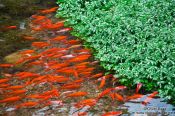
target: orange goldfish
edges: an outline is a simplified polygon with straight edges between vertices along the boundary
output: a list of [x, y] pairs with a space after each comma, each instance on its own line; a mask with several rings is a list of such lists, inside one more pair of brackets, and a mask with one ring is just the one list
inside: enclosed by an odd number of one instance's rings
[[90, 53], [90, 50], [88, 49], [82, 49], [78, 50], [75, 50], [76, 53], [82, 53], [80, 52]]
[[42, 31], [44, 29], [40, 27], [31, 27], [31, 28], [33, 31], [34, 32]]
[[64, 40], [68, 37], [66, 36], [60, 36], [56, 37], [50, 40], [51, 41], [58, 41], [58, 42], [62, 40]]
[[128, 95], [127, 100], [130, 100], [140, 98], [144, 95], [141, 94], [135, 94], [131, 96], [129, 96]]
[[99, 74], [92, 75], [91, 78], [99, 78], [104, 75], [102, 74], [104, 73], [97, 73]]
[[16, 106], [17, 109], [27, 107], [34, 107], [38, 105], [38, 102], [27, 101], [29, 102], [22, 103]]
[[0, 67], [5, 68], [10, 68], [14, 66], [13, 64], [0, 64]]
[[8, 95], [14, 95], [25, 94], [26, 92], [26, 90], [16, 90], [11, 92], [5, 93]]
[[143, 105], [147, 105], [149, 101], [150, 102], [153, 98], [153, 97], [157, 95], [159, 93], [156, 91], [154, 92], [147, 97], [142, 103]]
[[67, 61], [70, 62], [80, 62], [88, 59], [91, 55], [80, 55], [76, 57], [69, 60]]
[[33, 73], [27, 72], [26, 72], [21, 75], [16, 75], [19, 77], [17, 78], [21, 80], [24, 79], [33, 77], [37, 77], [41, 75]]
[[23, 39], [26, 40], [35, 40], [37, 39], [31, 36], [23, 36]]
[[111, 93], [109, 94], [113, 101], [115, 98], [115, 93]]
[[97, 98], [97, 100], [106, 95], [110, 93], [114, 88], [108, 88], [106, 89], [102, 92], [101, 92]]
[[117, 90], [122, 90], [128, 88], [125, 86], [118, 86], [113, 89]]
[[65, 32], [72, 30], [72, 28], [64, 28], [58, 31], [56, 31], [56, 33], [60, 33]]
[[67, 97], [80, 97], [85, 96], [89, 93], [85, 92], [77, 92], [67, 95]]
[[84, 100], [83, 100], [75, 104], [76, 107], [83, 107], [87, 105], [90, 106], [94, 106], [97, 102], [97, 100], [95, 99], [86, 99]]
[[42, 96], [37, 94], [32, 94], [34, 95], [30, 95], [26, 96], [26, 98], [39, 99], [41, 99], [45, 97], [46, 96]]
[[125, 100], [124, 99], [120, 94], [116, 93], [115, 94], [115, 98], [119, 101], [124, 102]]
[[17, 26], [7, 26], [6, 29], [17, 29]]
[[56, 52], [59, 51], [59, 48], [53, 47], [55, 48], [50, 48], [40, 53], [43, 55], [45, 55], [52, 52]]
[[100, 88], [104, 87], [106, 80], [105, 76], [103, 76], [99, 87]]
[[53, 101], [48, 101], [46, 104], [46, 106], [51, 105], [58, 105], [62, 106], [63, 104], [64, 103], [60, 100], [57, 100]]
[[7, 79], [0, 79], [0, 84], [3, 83], [7, 82], [11, 79], [5, 78]]
[[23, 50], [25, 51], [21, 51], [20, 54], [30, 54], [36, 52], [33, 50]]
[[122, 112], [120, 111], [115, 111], [111, 112], [108, 112], [102, 115], [103, 116], [118, 116], [122, 114]]
[[142, 86], [142, 83], [138, 83], [137, 85], [136, 92], [137, 94], [138, 92]]
[[43, 93], [39, 95], [46, 96], [50, 96], [48, 95], [55, 96], [59, 96], [60, 95], [57, 89], [52, 89], [52, 90], [44, 92], [45, 93]]
[[76, 44], [80, 44], [80, 41], [78, 40], [68, 40], [70, 41], [66, 41], [65, 44], [68, 44], [72, 45]]
[[33, 47], [40, 48], [46, 47], [50, 45], [51, 44], [49, 44], [46, 42], [33, 42], [32, 45]]
[[83, 46], [80, 44], [77, 45], [73, 45], [68, 48], [69, 49], [73, 49], [78, 48]]
[[54, 12], [58, 9], [58, 7], [54, 7], [49, 9], [43, 10], [41, 10], [40, 13], [44, 14], [48, 14]]
[[24, 88], [24, 86], [19, 86], [21, 85], [17, 86], [19, 85], [15, 86], [11, 86], [4, 89], [7, 90], [14, 90]]
[[11, 97], [0, 100], [0, 103], [6, 103], [15, 102], [21, 100], [21, 97], [17, 96], [13, 96], [15, 97]]
[[60, 88], [63, 89], [77, 89], [81, 87], [81, 85], [77, 84], [71, 84], [67, 85], [64, 85]]
[[10, 86], [10, 84], [0, 84], [0, 88], [5, 88]]
[[56, 64], [52, 66], [49, 67], [52, 69], [57, 69], [65, 67], [69, 65], [68, 63], [58, 63], [60, 64]]
[[27, 66], [31, 66], [40, 65], [44, 64], [44, 62], [39, 60], [38, 61], [34, 61], [27, 64]]
[[47, 25], [46, 28], [49, 30], [56, 30], [64, 26], [64, 23], [62, 22], [57, 22], [59, 23]]
[[86, 116], [87, 114], [87, 112], [80, 112], [79, 111], [78, 116]]
[[73, 83], [81, 83], [85, 80], [83, 78], [79, 78], [81, 79], [78, 79], [72, 82]]
[[61, 78], [51, 77], [53, 78], [49, 78], [48, 81], [51, 82], [58, 82], [59, 83], [69, 81], [71, 79], [63, 77]]

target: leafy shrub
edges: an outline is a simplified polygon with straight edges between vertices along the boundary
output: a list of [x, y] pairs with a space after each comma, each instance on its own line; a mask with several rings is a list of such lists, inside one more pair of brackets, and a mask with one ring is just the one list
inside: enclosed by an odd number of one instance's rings
[[59, 7], [60, 7], [57, 13], [57, 17], [63, 17], [67, 19], [66, 21], [67, 25], [72, 26], [74, 29], [73, 34], [77, 36], [86, 41], [86, 45], [94, 49], [95, 58], [100, 60], [103, 67], [107, 70], [111, 71], [115, 71], [115, 75], [120, 79], [121, 83], [128, 85], [134, 85], [139, 82], [143, 83], [147, 90], [154, 90], [158, 89], [161, 97], [164, 97], [169, 100], [175, 98], [175, 40], [175, 0], [58, 0]]

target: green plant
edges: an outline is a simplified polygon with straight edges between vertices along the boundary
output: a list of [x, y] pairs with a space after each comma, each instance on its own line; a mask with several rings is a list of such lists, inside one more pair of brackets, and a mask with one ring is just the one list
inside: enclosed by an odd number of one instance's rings
[[106, 70], [111, 71], [115, 71], [115, 76], [120, 78], [121, 83], [128, 85], [134, 85], [139, 82], [143, 83], [145, 88], [149, 90], [153, 90], [158, 89], [161, 97], [163, 97], [168, 100], [175, 98], [175, 54], [175, 0], [87, 0], [58, 0], [59, 7], [60, 7], [57, 13], [57, 17], [63, 17], [67, 19], [66, 24], [74, 28], [73, 35], [77, 36], [86, 41], [86, 44], [94, 50], [95, 58], [100, 60], [102, 65]]

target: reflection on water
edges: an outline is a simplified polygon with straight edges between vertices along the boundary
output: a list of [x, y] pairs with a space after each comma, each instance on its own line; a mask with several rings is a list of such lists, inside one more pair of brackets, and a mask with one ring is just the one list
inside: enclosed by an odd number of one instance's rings
[[164, 100], [160, 98], [152, 99], [150, 102], [150, 103], [145, 106], [140, 103], [145, 100], [146, 96], [147, 96], [149, 95], [145, 95], [145, 96], [139, 99], [138, 99], [128, 102], [125, 103], [124, 106], [128, 107], [128, 111], [130, 114], [130, 116], [175, 116], [175, 107], [173, 105], [169, 104], [168, 104], [165, 102], [162, 101]]

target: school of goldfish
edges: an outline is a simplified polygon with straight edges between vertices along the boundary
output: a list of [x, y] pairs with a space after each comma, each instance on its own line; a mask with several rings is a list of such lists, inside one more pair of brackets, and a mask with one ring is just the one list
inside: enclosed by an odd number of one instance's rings
[[[80, 40], [68, 37], [65, 33], [73, 29], [64, 27], [64, 21], [60, 21], [53, 23], [47, 16], [47, 14], [55, 12], [59, 7], [55, 7], [53, 8], [39, 11], [40, 14], [32, 15], [32, 20], [30, 26], [33, 32], [37, 33], [38, 32], [46, 33], [48, 30], [55, 33], [52, 38], [46, 38], [45, 40], [32, 42], [31, 49], [20, 51], [22, 58], [15, 64], [0, 64], [0, 68], [12, 68], [19, 64], [23, 64], [24, 68], [37, 67], [39, 73], [26, 71], [22, 72], [18, 72], [14, 74], [3, 74], [4, 78], [0, 79], [0, 103], [4, 106], [13, 106], [14, 110], [17, 110], [22, 108], [26, 108], [41, 107], [57, 104], [64, 107], [64, 101], [71, 98], [79, 99], [81, 97], [87, 99], [83, 99], [74, 104], [75, 107], [80, 108], [87, 106], [93, 107], [105, 96], [110, 97], [113, 101], [124, 102], [143, 97], [143, 95], [138, 93], [142, 86], [142, 83], [138, 83], [135, 94], [130, 96], [124, 96], [120, 94], [121, 90], [127, 89], [126, 86], [115, 86], [115, 82], [117, 79], [111, 74], [105, 75], [102, 71], [97, 71], [99, 67], [95, 67], [98, 61], [91, 61], [92, 57], [91, 52], [89, 49], [83, 47]], [[87, 98], [86, 96], [91, 93], [84, 91], [79, 90], [83, 85], [87, 81], [92, 81], [96, 84], [98, 84], [98, 89], [104, 90], [98, 95], [94, 98]], [[113, 111], [102, 114], [102, 116], [117, 116], [122, 114], [122, 111]], [[159, 93], [156, 91], [149, 95], [141, 104], [146, 105], [152, 98]], [[46, 85], [50, 88], [46, 90], [42, 88], [40, 92], [31, 93], [31, 90], [36, 87], [40, 88], [40, 85]], [[29, 41], [38, 40], [38, 39], [32, 36], [27, 36], [27, 35], [22, 38]], [[84, 116], [88, 115], [88, 112], [79, 112], [76, 116]], [[107, 82], [111, 83], [112, 87], [105, 88]], [[20, 85], [14, 85], [13, 82], [16, 81], [20, 81]], [[16, 29], [16, 26], [10, 26], [6, 29]], [[64, 96], [64, 100], [59, 98]]]

